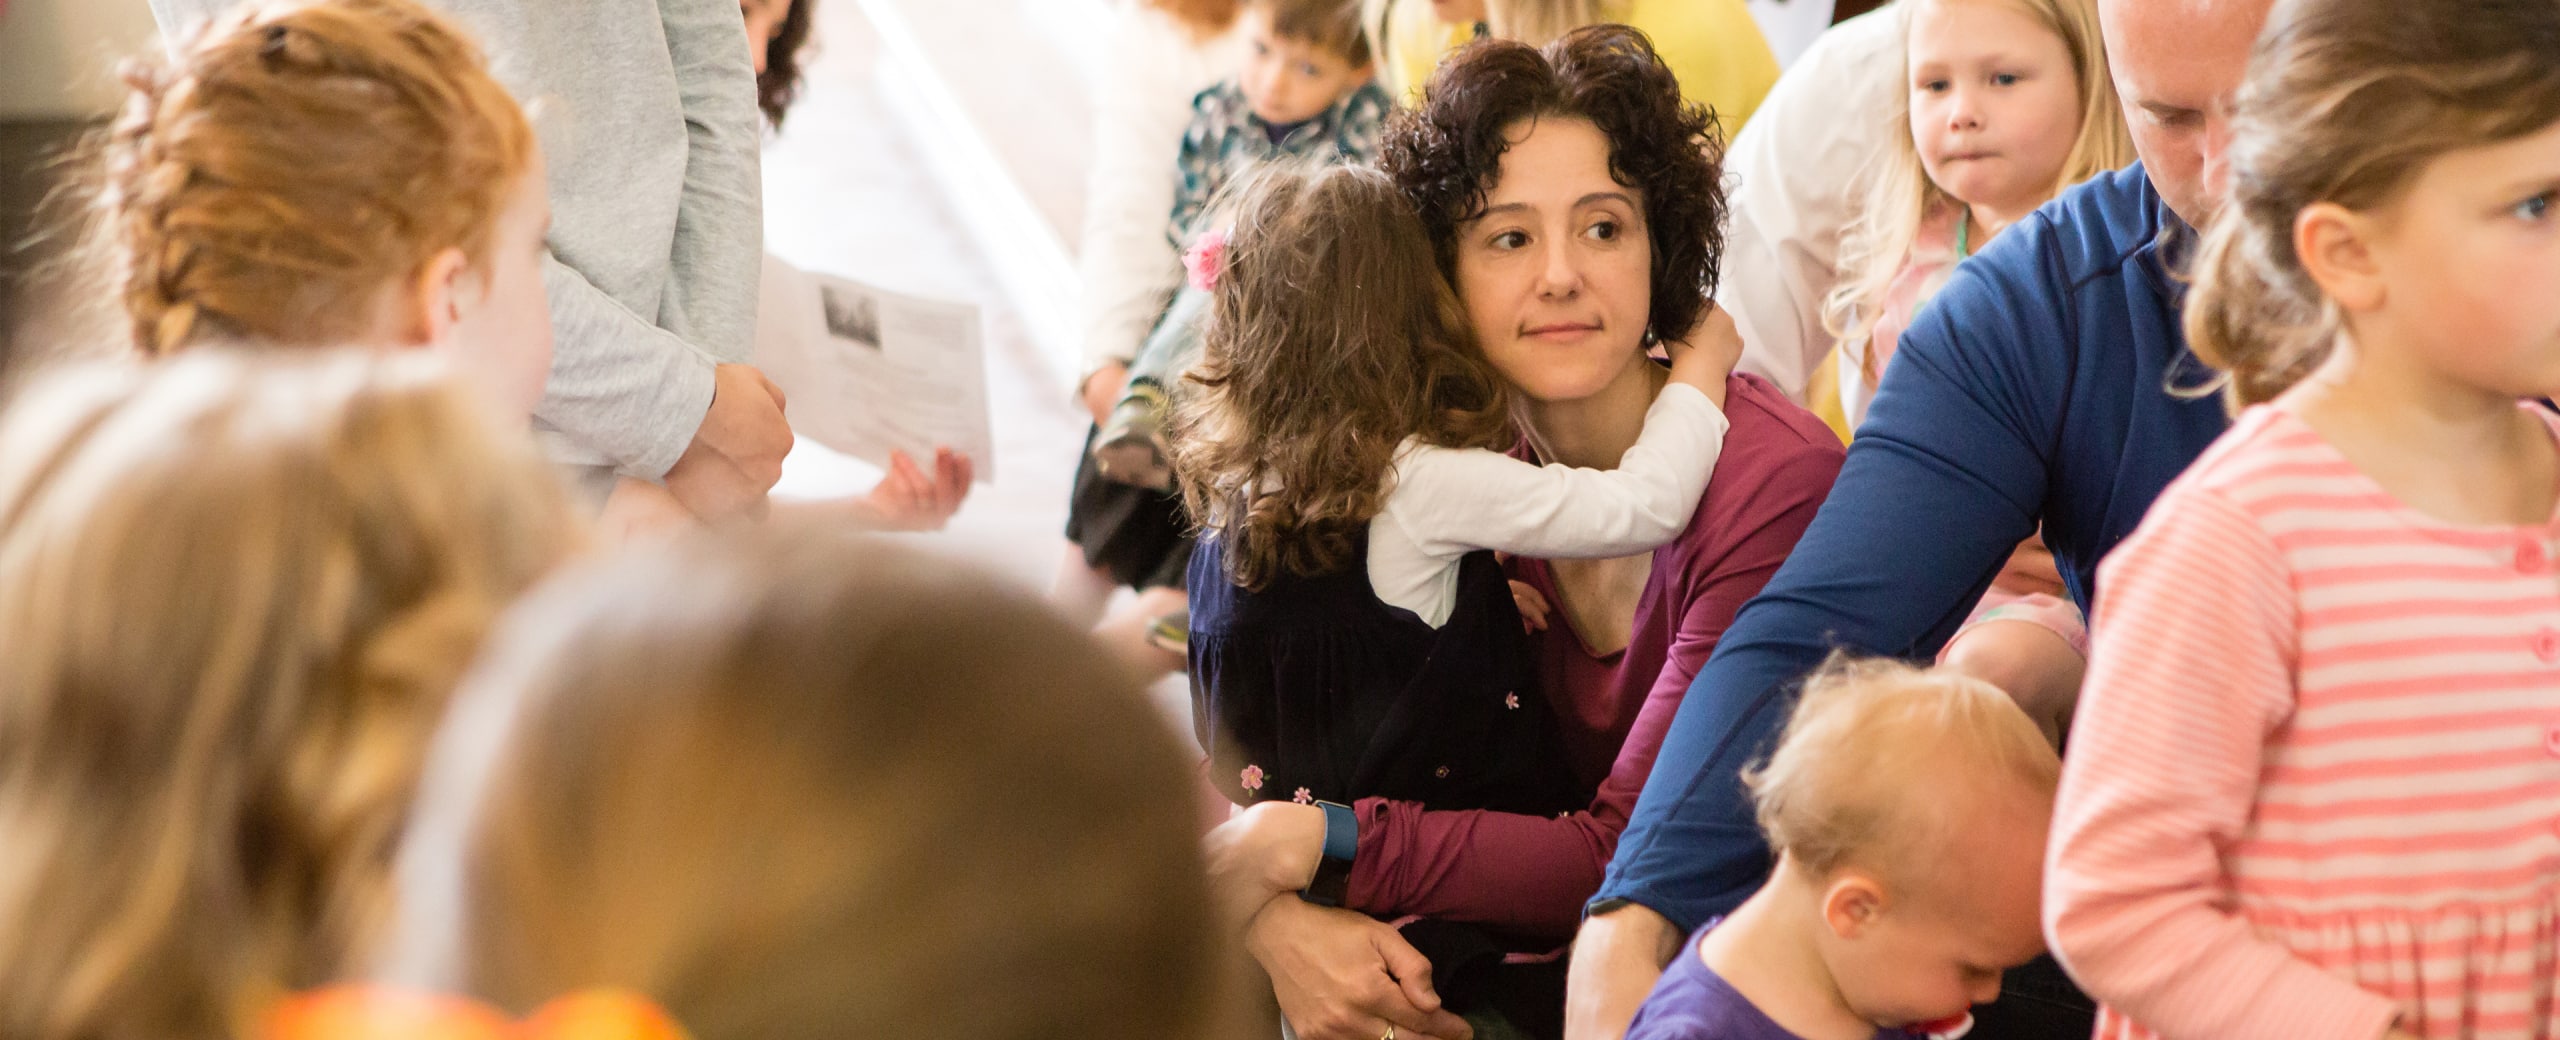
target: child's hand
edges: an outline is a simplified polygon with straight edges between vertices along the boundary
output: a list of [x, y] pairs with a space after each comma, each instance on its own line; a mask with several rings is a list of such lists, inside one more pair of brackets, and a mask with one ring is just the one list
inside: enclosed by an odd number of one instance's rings
[[1535, 588], [1525, 583], [1515, 580], [1509, 582], [1514, 599], [1527, 631], [1533, 633], [1545, 630], [1548, 626], [1549, 604]]
[[1080, 390], [1080, 398], [1087, 408], [1096, 426], [1102, 425], [1125, 391], [1128, 378], [1127, 364], [1111, 360], [1088, 375]]
[[975, 474], [970, 457], [944, 446], [936, 450], [934, 474], [929, 476], [903, 451], [892, 451], [889, 470], [870, 493], [847, 504], [854, 522], [869, 529], [891, 531], [929, 531], [941, 529], [965, 500]]
[[1731, 318], [1721, 307], [1710, 305], [1690, 334], [1682, 340], [1666, 340], [1664, 345], [1671, 362], [1671, 381], [1689, 384], [1703, 392], [1720, 408], [1725, 406], [1727, 382], [1741, 358], [1743, 347], [1738, 331]]

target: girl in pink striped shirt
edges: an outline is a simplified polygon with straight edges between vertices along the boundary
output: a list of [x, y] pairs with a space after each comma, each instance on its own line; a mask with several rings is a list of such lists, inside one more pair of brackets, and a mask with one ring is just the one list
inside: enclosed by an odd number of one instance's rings
[[2560, 1019], [2560, 581], [2552, 567], [2560, 467], [2553, 416], [2517, 401], [2560, 391], [2560, 11], [2553, 0], [2288, 0], [2260, 39], [2235, 110], [2228, 199], [2203, 242], [2185, 322], [2196, 353], [2223, 371], [2239, 422], [2169, 490], [2103, 570], [2094, 654], [2061, 787], [2046, 876], [2046, 930], [2055, 952], [2104, 1008], [2098, 1036], [2254, 1040], [2554, 1036]]

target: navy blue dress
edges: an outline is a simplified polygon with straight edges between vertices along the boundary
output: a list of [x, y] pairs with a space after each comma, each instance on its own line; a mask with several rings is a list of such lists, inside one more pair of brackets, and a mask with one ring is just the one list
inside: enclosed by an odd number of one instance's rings
[[1211, 758], [1211, 781], [1239, 805], [1267, 799], [1351, 801], [1374, 797], [1421, 802], [1432, 808], [1554, 813], [1585, 807], [1593, 792], [1567, 770], [1554, 717], [1536, 687], [1528, 642], [1505, 576], [1490, 550], [1471, 553], [1461, 561], [1455, 605], [1446, 623], [1437, 629], [1378, 598], [1367, 577], [1365, 535], [1358, 541], [1351, 566], [1314, 578], [1285, 573], [1257, 592], [1229, 582], [1216, 535], [1204, 534], [1189, 566], [1190, 672], [1196, 734]]

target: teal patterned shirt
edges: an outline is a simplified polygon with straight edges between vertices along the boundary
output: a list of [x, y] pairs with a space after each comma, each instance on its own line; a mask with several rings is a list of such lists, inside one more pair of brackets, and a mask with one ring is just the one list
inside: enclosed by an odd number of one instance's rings
[[1350, 92], [1322, 114], [1291, 129], [1275, 143], [1271, 125], [1256, 115], [1235, 80], [1227, 80], [1201, 91], [1194, 100], [1195, 115], [1184, 136], [1177, 163], [1175, 200], [1166, 234], [1178, 250], [1205, 228], [1201, 224], [1221, 189], [1264, 162], [1300, 158], [1319, 163], [1371, 163], [1378, 155], [1383, 122], [1393, 103], [1389, 96], [1374, 80]]

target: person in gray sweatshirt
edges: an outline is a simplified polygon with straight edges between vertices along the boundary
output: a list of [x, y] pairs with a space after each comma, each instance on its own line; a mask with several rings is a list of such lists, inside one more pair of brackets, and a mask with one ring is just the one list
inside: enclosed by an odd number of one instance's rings
[[[536, 419], [557, 460], [579, 468], [584, 483], [600, 497], [615, 475], [662, 483], [678, 502], [705, 519], [760, 513], [792, 442], [779, 391], [749, 364], [762, 251], [758, 91], [737, 0], [425, 0], [455, 16], [479, 37], [500, 79], [533, 111], [546, 154], [553, 219], [545, 277], [555, 333], [555, 362]], [[149, 0], [164, 37], [178, 39], [239, 0]]]

